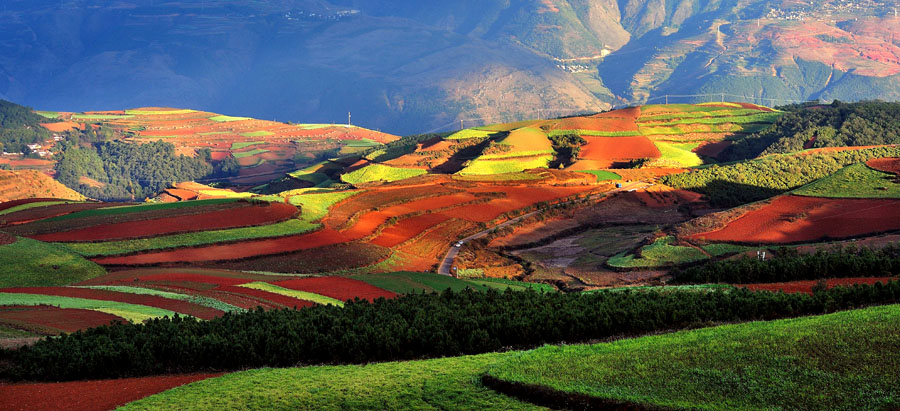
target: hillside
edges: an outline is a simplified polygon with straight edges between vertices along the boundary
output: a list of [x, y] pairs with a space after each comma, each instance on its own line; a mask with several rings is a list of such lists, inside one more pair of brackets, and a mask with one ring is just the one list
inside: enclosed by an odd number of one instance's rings
[[112, 107], [177, 106], [260, 118], [323, 123], [343, 122], [351, 111], [355, 122], [400, 135], [450, 129], [463, 120], [466, 126], [588, 112], [647, 102], [695, 102], [740, 99], [768, 106], [819, 98], [825, 100], [897, 99], [900, 95], [900, 40], [888, 34], [900, 30], [888, 0], [855, 1], [850, 9], [838, 0], [803, 3], [787, 0], [697, 1], [600, 0], [461, 1], [439, 5], [411, 1], [285, 0], [274, 2], [190, 2], [131, 0], [110, 3], [97, 0], [78, 0], [61, 3], [52, 1], [11, 1], [0, 13], [4, 21], [0, 45], [11, 51], [0, 58], [0, 97], [52, 110], [87, 110]]
[[84, 200], [84, 196], [65, 186], [46, 174], [33, 170], [20, 170], [16, 171], [0, 170], [0, 202], [3, 202], [22, 199], [39, 198], [50, 198], [68, 200]]
[[[422, 407], [467, 408], [477, 404], [481, 409], [545, 409], [527, 402], [536, 391], [521, 386], [496, 384], [509, 397], [482, 385], [479, 380], [484, 373], [499, 380], [550, 386], [556, 392], [578, 392], [598, 398], [589, 404], [634, 404], [664, 406], [706, 405], [712, 409], [733, 409], [736, 403], [752, 407], [796, 406], [799, 401], [811, 408], [830, 408], [840, 404], [855, 408], [863, 404], [876, 408], [896, 406], [896, 352], [887, 348], [898, 343], [888, 324], [899, 319], [897, 305], [799, 319], [726, 326], [593, 345], [551, 346], [531, 351], [355, 366], [264, 369], [235, 373], [164, 392], [129, 405], [126, 409], [148, 409], [194, 407], [202, 400], [203, 408], [216, 409], [225, 406], [250, 407], [256, 404], [240, 393], [252, 388], [256, 395], [252, 401], [276, 401], [286, 407], [313, 408], [344, 407], [379, 408], [388, 403]], [[573, 397], [549, 395], [542, 398], [556, 409]], [[861, 379], [878, 394], [843, 388], [859, 385]], [[761, 374], [778, 376], [777, 380], [751, 380]], [[728, 376], [728, 384], [722, 384], [722, 375]]]

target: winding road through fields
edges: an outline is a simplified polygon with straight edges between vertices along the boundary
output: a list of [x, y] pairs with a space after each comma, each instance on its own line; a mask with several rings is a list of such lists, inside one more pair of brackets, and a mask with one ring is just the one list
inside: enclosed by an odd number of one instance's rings
[[[459, 242], [464, 244], [470, 241], [486, 236], [490, 231], [508, 226], [526, 218], [537, 215], [545, 210], [537, 210], [518, 217], [513, 218], [502, 223], [494, 227], [489, 228], [464, 238], [453, 243], [440, 265], [438, 270], [438, 274], [453, 276], [453, 263], [458, 254], [461, 247], [455, 246]], [[623, 184], [621, 188], [617, 188], [591, 197], [591, 199], [619, 192], [632, 191], [647, 188], [654, 184], [640, 181], [636, 181]]]

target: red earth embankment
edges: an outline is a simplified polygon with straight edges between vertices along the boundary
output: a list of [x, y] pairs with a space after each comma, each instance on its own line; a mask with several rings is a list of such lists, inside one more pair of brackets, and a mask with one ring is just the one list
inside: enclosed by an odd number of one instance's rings
[[748, 212], [719, 230], [690, 236], [690, 238], [714, 241], [742, 243], [789, 243], [810, 242], [832, 239], [848, 238], [892, 231], [900, 229], [900, 199], [847, 199], [807, 197], [786, 195], [774, 199], [771, 203], [753, 211]]

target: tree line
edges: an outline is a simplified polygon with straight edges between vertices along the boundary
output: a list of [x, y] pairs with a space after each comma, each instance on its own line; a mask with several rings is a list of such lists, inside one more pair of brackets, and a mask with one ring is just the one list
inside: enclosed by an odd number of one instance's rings
[[720, 155], [724, 161], [742, 160], [770, 154], [789, 153], [812, 148], [900, 144], [900, 103], [872, 102], [845, 103], [835, 100], [831, 105], [792, 105], [779, 108], [786, 112], [772, 126], [744, 138], [738, 139]]
[[[109, 201], [132, 201], [154, 196], [175, 182], [196, 180], [214, 174], [214, 167], [202, 158], [194, 158], [175, 154], [175, 145], [160, 141], [143, 144], [135, 144], [116, 141], [105, 141], [87, 145], [80, 144], [77, 140], [62, 145], [63, 149], [56, 167], [57, 179], [62, 183], [89, 197]], [[81, 178], [86, 177], [95, 181], [87, 181]]]
[[738, 289], [722, 292], [702, 292], [682, 290], [575, 293], [541, 293], [532, 291], [476, 292], [471, 290], [405, 295], [395, 299], [351, 300], [344, 307], [324, 306], [231, 314], [208, 321], [182, 317], [155, 319], [142, 324], [114, 324], [42, 340], [32, 346], [0, 351], [0, 378], [16, 380], [60, 380], [110, 378], [208, 370], [233, 370], [270, 366], [361, 363], [472, 354], [553, 343], [589, 341], [620, 335], [633, 335], [703, 326], [723, 322], [749, 321], [818, 314], [862, 306], [900, 302], [900, 282], [885, 285], [842, 287], [818, 291], [812, 295], [760, 292]]
[[661, 182], [671, 187], [691, 190], [705, 195], [711, 205], [718, 207], [732, 207], [768, 198], [794, 189], [816, 180], [830, 175], [846, 166], [875, 158], [900, 156], [900, 147], [878, 147], [868, 149], [818, 153], [812, 154], [773, 155], [749, 161], [723, 165], [715, 165], [705, 168], [662, 177]]
[[792, 248], [777, 249], [777, 257], [763, 261], [758, 259], [745, 257], [740, 259], [718, 261], [674, 271], [671, 284], [691, 284], [724, 283], [737, 284], [783, 282], [829, 278], [864, 277], [888, 277], [900, 274], [900, 244], [892, 243], [878, 250], [862, 247], [849, 246], [828, 250], [819, 249], [814, 253], [803, 254]]

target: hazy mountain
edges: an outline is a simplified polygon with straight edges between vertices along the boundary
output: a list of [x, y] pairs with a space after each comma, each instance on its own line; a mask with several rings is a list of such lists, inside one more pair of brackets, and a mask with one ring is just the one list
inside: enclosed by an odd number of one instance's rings
[[0, 97], [44, 109], [79, 110], [162, 105], [304, 122], [344, 122], [350, 110], [355, 123], [396, 133], [422, 132], [437, 128], [491, 122], [593, 111], [671, 94], [730, 93], [768, 104], [811, 98], [839, 99], [900, 98], [900, 39], [889, 36], [900, 28], [887, 0], [861, 0], [850, 5], [837, 1], [805, 5], [785, 0], [468, 0], [445, 2], [394, 0], [168, 1], [162, 0], [6, 0], [0, 9]]

